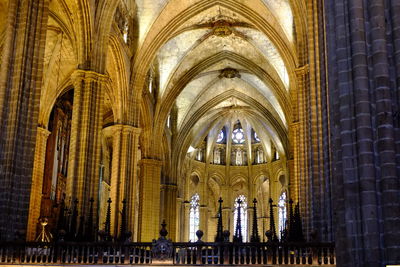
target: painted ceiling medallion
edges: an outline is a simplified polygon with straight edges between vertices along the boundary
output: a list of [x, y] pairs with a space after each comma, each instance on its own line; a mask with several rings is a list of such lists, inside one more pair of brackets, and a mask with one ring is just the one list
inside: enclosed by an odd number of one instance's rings
[[238, 70], [237, 70], [233, 68], [226, 68], [220, 71], [222, 72], [220, 73], [219, 78], [230, 78], [228, 79], [236, 78], [240, 78], [241, 76]]
[[219, 20], [213, 23], [213, 34], [220, 37], [225, 37], [230, 36], [233, 32], [231, 25], [228, 21], [223, 20]]

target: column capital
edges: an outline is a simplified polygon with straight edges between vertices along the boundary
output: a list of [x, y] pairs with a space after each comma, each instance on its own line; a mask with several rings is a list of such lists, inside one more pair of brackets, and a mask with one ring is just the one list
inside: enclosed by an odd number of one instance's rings
[[178, 189], [176, 188], [178, 188], [176, 184], [161, 184], [161, 189], [176, 190]]
[[307, 63], [306, 65], [299, 67], [298, 66], [295, 70], [296, 75], [299, 76], [303, 76], [309, 73], [309, 66]]
[[38, 128], [37, 126], [37, 132], [39, 136], [39, 134], [43, 137], [47, 139], [48, 137], [51, 133], [50, 131], [44, 128], [39, 126]]
[[147, 165], [160, 166], [162, 165], [162, 161], [155, 159], [147, 158], [145, 158], [140, 160], [140, 165]]
[[121, 132], [125, 134], [135, 134], [140, 135], [142, 130], [143, 129], [139, 128], [129, 125], [119, 124], [115, 124], [110, 126], [109, 126], [102, 129], [102, 132], [104, 136], [109, 137], [113, 136], [113, 135]]
[[71, 77], [74, 84], [82, 80], [95, 81], [104, 84], [110, 83], [111, 81], [109, 75], [98, 73], [94, 71], [88, 70], [77, 69], [72, 73]]
[[122, 125], [122, 132], [128, 134], [133, 134], [140, 135], [142, 130], [141, 128], [136, 127], [129, 125]]
[[289, 125], [292, 130], [298, 130], [298, 129], [300, 126], [300, 122], [299, 121], [295, 121], [291, 123], [289, 124], [291, 125]]

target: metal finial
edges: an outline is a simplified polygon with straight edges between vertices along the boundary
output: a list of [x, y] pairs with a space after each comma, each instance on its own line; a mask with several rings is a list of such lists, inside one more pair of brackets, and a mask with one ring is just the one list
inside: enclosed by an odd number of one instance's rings
[[166, 238], [166, 237], [168, 234], [168, 232], [166, 228], [167, 224], [166, 225], [165, 218], [162, 222], [161, 227], [162, 225], [162, 227], [159, 233], [160, 233], [161, 238]]
[[270, 240], [268, 241], [272, 241], [274, 242], [278, 241], [278, 239], [276, 233], [275, 223], [274, 216], [273, 207], [274, 207], [272, 198], [269, 199], [270, 213], [270, 238], [269, 236]]
[[253, 212], [254, 210], [253, 219], [253, 226], [252, 233], [250, 241], [253, 242], [260, 242], [260, 237], [258, 233], [257, 213], [257, 208], [256, 206], [257, 202], [256, 198], [254, 198], [253, 203]]
[[235, 233], [233, 239], [234, 242], [243, 242], [242, 232], [241, 225], [241, 210], [240, 212], [242, 200], [239, 198], [237, 201], [238, 206], [237, 208], [237, 212], [238, 216], [237, 217]]
[[105, 235], [106, 241], [111, 241], [111, 205], [112, 201], [110, 197], [107, 202], [108, 204], [106, 217], [105, 226]]
[[217, 234], [215, 240], [215, 242], [222, 242], [224, 241], [223, 232], [222, 214], [222, 205], [223, 201], [221, 196], [218, 201], [219, 202], [218, 219], [217, 230]]

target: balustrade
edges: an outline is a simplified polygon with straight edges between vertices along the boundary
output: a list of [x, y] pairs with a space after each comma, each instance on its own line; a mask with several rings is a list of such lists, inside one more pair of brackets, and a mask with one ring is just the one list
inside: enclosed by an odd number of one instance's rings
[[[234, 243], [230, 242], [214, 243], [197, 242], [195, 243], [172, 243], [173, 249], [171, 263], [175, 265], [286, 265], [335, 265], [335, 252], [333, 243]], [[111, 264], [126, 265], [130, 264], [139, 265], [151, 265], [153, 256], [152, 249], [153, 243], [128, 243], [96, 242], [89, 243], [63, 242], [50, 243], [14, 242], [2, 242], [0, 246], [0, 264], [38, 264], [92, 264], [97, 265]]]

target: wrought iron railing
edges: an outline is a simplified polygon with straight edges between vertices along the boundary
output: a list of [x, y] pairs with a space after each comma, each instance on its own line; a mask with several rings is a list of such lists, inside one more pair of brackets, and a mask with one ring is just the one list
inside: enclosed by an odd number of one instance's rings
[[[332, 265], [336, 264], [334, 245], [330, 243], [234, 243], [230, 242], [224, 243], [211, 243], [200, 242], [196, 243], [172, 243], [172, 250], [168, 257], [163, 259], [162, 264], [185, 265], [280, 265]], [[77, 243], [67, 242], [43, 243], [21, 242], [1, 242], [0, 247], [0, 264], [36, 265], [83, 264], [104, 265], [108, 264], [129, 265], [150, 265], [155, 264], [155, 257], [153, 249], [155, 243], [129, 243], [95, 242], [87, 243], [81, 242]]]

